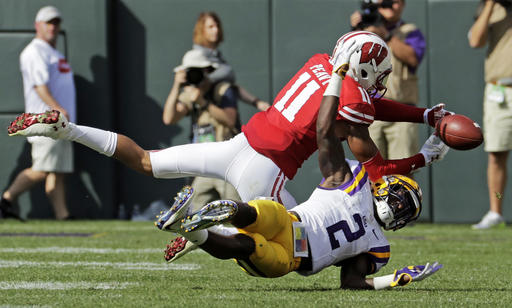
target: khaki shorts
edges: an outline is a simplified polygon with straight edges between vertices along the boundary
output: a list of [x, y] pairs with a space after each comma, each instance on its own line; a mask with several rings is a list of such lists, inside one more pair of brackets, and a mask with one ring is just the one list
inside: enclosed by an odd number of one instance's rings
[[63, 140], [56, 140], [46, 137], [39, 137], [35, 138], [31, 138], [30, 142], [32, 146], [31, 154], [32, 156], [32, 169], [36, 171], [66, 173], [70, 173], [74, 171], [73, 147], [71, 141]]
[[220, 179], [213, 178], [199, 177], [195, 177], [191, 185], [194, 190], [194, 194], [192, 202], [193, 206], [192, 210], [198, 210], [206, 204], [212, 201], [221, 199], [225, 199], [237, 201], [241, 201], [241, 200], [235, 188], [230, 184]]
[[394, 122], [374, 121], [369, 127], [370, 136], [376, 145], [384, 159], [397, 159], [406, 158], [415, 155], [418, 151], [418, 126], [416, 123], [400, 122]]
[[483, 112], [483, 121], [484, 139], [485, 143], [484, 148], [486, 152], [499, 152], [512, 150], [512, 87], [502, 87], [504, 95], [504, 102], [498, 103], [490, 99], [489, 96], [493, 89], [494, 85], [487, 83], [485, 88]]

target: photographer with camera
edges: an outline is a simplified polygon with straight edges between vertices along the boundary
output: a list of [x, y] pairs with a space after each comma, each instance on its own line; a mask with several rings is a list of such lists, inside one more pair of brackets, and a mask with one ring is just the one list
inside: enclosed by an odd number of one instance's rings
[[[164, 107], [163, 114], [163, 122], [167, 125], [176, 124], [187, 115], [191, 115], [192, 129], [191, 138], [193, 143], [222, 141], [229, 139], [240, 132], [241, 127], [238, 115], [236, 91], [230, 83], [224, 82], [212, 83], [208, 76], [219, 66], [208, 60], [201, 51], [193, 49], [185, 53], [181, 65], [174, 69], [175, 75], [174, 82]], [[219, 198], [235, 200], [241, 200], [233, 186], [220, 179], [196, 177], [192, 184], [196, 192], [194, 200], [194, 204], [203, 204]]]
[[[350, 20], [353, 30], [364, 30], [376, 33], [385, 40], [392, 52], [392, 71], [387, 82], [387, 91], [383, 97], [408, 105], [417, 105], [419, 100], [418, 89], [418, 80], [416, 72], [425, 52], [426, 44], [423, 34], [415, 25], [402, 20], [402, 13], [405, 6], [405, 0], [363, 0], [361, 7], [361, 12], [357, 11], [352, 14]], [[417, 124], [402, 122], [389, 122], [375, 121], [369, 128], [371, 137], [375, 142], [382, 155], [386, 159], [394, 159], [411, 156], [418, 151], [418, 132]]]
[[224, 39], [224, 34], [221, 19], [214, 11], [206, 11], [200, 13], [194, 27], [193, 36], [193, 49], [200, 50], [210, 62], [217, 64], [217, 68], [208, 75], [209, 79], [214, 83], [222, 81], [231, 83], [236, 91], [239, 99], [244, 102], [256, 108], [261, 111], [264, 111], [270, 107], [269, 103], [258, 98], [236, 82], [233, 68], [224, 58], [219, 48]]
[[483, 48], [488, 42], [488, 50], [485, 61], [485, 87], [483, 107], [483, 123], [485, 147], [484, 148], [488, 155], [487, 177], [490, 208], [478, 224], [473, 225], [473, 229], [487, 229], [493, 227], [506, 225], [502, 213], [502, 207], [507, 178], [507, 163], [509, 152], [512, 148], [512, 59], [510, 52], [512, 45], [512, 0], [482, 0], [479, 5], [474, 23], [468, 35], [469, 45], [473, 48]]

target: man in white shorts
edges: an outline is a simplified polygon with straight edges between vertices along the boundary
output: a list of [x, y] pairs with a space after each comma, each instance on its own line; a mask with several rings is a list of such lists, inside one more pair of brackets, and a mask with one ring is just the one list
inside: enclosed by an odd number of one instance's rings
[[[72, 71], [64, 56], [56, 49], [56, 45], [62, 19], [58, 8], [47, 6], [39, 10], [35, 19], [36, 36], [22, 52], [20, 56], [20, 66], [23, 79], [25, 103], [25, 112], [30, 113], [40, 113], [49, 110], [58, 110], [72, 121], [76, 121], [76, 113], [75, 88]], [[7, 190], [2, 193], [1, 208], [9, 209], [18, 196], [29, 189], [38, 182], [45, 181], [45, 191], [53, 206], [56, 218], [62, 220], [70, 217], [65, 198], [65, 174], [73, 172], [73, 149], [71, 141], [65, 140], [56, 140], [46, 137], [35, 136], [27, 138], [31, 144], [32, 166], [20, 172]]]

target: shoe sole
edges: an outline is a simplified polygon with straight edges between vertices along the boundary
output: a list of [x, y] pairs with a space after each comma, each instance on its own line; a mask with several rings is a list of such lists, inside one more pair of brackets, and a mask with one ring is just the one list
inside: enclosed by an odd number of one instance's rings
[[173, 204], [170, 209], [161, 215], [157, 217], [157, 221], [153, 224], [163, 231], [169, 231], [173, 232], [179, 230], [179, 228], [172, 228], [172, 225], [180, 221], [183, 216], [184, 211], [186, 211], [191, 201], [193, 193], [193, 188], [189, 186], [184, 186], [174, 199], [175, 200]]
[[475, 225], [474, 224], [471, 228], [474, 230], [484, 230], [495, 229], [499, 229], [506, 228], [506, 224], [505, 222], [501, 222], [501, 223], [493, 225], [486, 227], [479, 227]]
[[164, 257], [167, 262], [171, 263], [175, 261], [191, 251], [196, 249], [198, 246], [194, 244], [186, 239], [182, 237], [177, 237], [168, 244], [165, 253]]
[[[46, 125], [58, 124], [60, 119], [60, 111], [53, 110], [38, 114], [34, 113], [24, 113], [16, 118], [8, 127], [8, 136], [28, 135], [28, 128], [36, 129], [40, 126], [44, 126], [46, 130]], [[57, 131], [57, 126], [53, 128]]]
[[182, 222], [181, 227], [185, 232], [190, 232], [194, 230], [198, 230], [205, 229], [216, 224], [222, 223], [233, 217], [237, 211], [237, 207], [236, 202], [229, 200], [219, 200], [207, 204], [197, 212], [184, 218]]

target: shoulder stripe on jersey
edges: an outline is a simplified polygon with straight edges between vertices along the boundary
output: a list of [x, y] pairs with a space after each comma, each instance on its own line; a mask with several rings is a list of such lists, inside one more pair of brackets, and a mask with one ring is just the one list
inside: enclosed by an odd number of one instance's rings
[[347, 111], [353, 115], [356, 116], [361, 117], [365, 119], [372, 120], [373, 122], [374, 118], [374, 117], [370, 115], [360, 112], [357, 111], [349, 107], [345, 106], [343, 106], [343, 109]]
[[[365, 169], [360, 162], [357, 167], [354, 169], [353, 174], [354, 175], [350, 181], [339, 186], [335, 188], [327, 188], [318, 186], [319, 189], [328, 190], [334, 190], [336, 189], [345, 191], [348, 195], [352, 196], [361, 190], [363, 186], [367, 183], [368, 179], [368, 175]], [[323, 178], [321, 184], [326, 180]]]
[[351, 116], [342, 110], [340, 110], [339, 113], [342, 117], [350, 121], [355, 123], [366, 124], [371, 124], [372, 122], [365, 120], [361, 120]]
[[374, 119], [373, 116], [368, 115], [358, 112], [354, 111], [349, 108], [345, 106], [340, 110], [339, 109], [339, 114], [343, 117], [352, 122], [366, 124], [372, 124]]
[[360, 191], [365, 184], [366, 184], [368, 179], [368, 175], [365, 169], [362, 165], [363, 164], [359, 164], [356, 168], [353, 173], [354, 175], [351, 181], [339, 187], [342, 189], [349, 195], [352, 196], [356, 193]]

